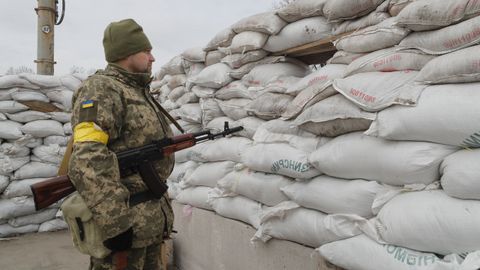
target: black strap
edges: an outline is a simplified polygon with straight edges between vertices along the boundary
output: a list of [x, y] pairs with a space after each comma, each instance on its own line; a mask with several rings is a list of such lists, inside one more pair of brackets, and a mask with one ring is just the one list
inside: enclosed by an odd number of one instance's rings
[[137, 193], [133, 195], [131, 195], [129, 201], [130, 207], [132, 207], [141, 203], [155, 199], [157, 198], [149, 191], [145, 191], [143, 192]]

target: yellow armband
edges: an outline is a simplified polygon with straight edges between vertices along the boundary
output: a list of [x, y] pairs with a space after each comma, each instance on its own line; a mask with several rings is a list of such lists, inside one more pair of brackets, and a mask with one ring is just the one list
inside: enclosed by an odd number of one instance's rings
[[74, 131], [74, 143], [81, 142], [98, 142], [103, 144], [107, 144], [109, 136], [99, 127], [93, 122], [82, 122], [75, 126]]

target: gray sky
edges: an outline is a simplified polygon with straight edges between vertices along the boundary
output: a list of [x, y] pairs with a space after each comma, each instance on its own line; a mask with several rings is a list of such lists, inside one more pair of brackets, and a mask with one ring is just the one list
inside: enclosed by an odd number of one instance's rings
[[[106, 65], [104, 58], [102, 43], [103, 31], [108, 23], [126, 18], [132, 18], [142, 25], [154, 48], [153, 53], [156, 58], [153, 68], [154, 73], [162, 65], [176, 55], [191, 47], [203, 47], [218, 32], [245, 17], [273, 9], [273, 0], [96, 0], [66, 0], [66, 10], [64, 22], [55, 28], [55, 75], [68, 74], [72, 66], [82, 67], [86, 70], [102, 68]], [[5, 73], [9, 67], [27, 66], [36, 71], [36, 65], [34, 61], [37, 55], [37, 17], [34, 10], [38, 2], [34, 0], [0, 0], [0, 67], [0, 74]]]

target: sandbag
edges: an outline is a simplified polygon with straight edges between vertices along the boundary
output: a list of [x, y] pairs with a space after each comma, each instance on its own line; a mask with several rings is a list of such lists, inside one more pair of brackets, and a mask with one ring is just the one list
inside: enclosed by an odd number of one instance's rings
[[268, 144], [256, 144], [249, 147], [242, 152], [241, 156], [242, 163], [252, 170], [275, 174], [278, 174], [294, 178], [303, 179], [308, 179], [319, 175], [322, 173], [312, 166], [308, 161], [308, 153], [295, 148], [285, 143], [270, 143]]
[[4, 220], [12, 218], [32, 214], [36, 212], [34, 202], [32, 197], [16, 197], [11, 199], [0, 199], [0, 220]]
[[188, 81], [195, 84], [200, 86], [213, 88], [217, 89], [229, 83], [233, 80], [228, 74], [231, 70], [226, 64], [221, 63], [217, 63], [210, 66], [208, 66], [204, 69], [197, 75], [188, 79]]
[[391, 16], [398, 16], [399, 13], [408, 5], [413, 2], [414, 2], [418, 0], [390, 0], [388, 7], [388, 11]]
[[24, 101], [35, 101], [46, 102], [46, 103], [50, 102], [50, 99], [45, 95], [37, 91], [33, 90], [21, 90], [11, 93], [11, 95], [12, 99], [19, 102]]
[[[245, 64], [239, 68], [235, 69], [232, 70], [229, 74], [232, 78], [237, 79], [242, 79], [244, 75], [248, 74], [251, 70], [257, 66], [265, 64], [270, 64], [284, 62], [290, 61], [290, 59], [283, 56], [270, 56], [258, 61]], [[271, 77], [269, 81], [271, 81]]]
[[200, 104], [184, 104], [179, 108], [177, 112], [180, 118], [185, 121], [200, 124], [202, 120], [201, 117], [202, 116]]
[[184, 74], [176, 74], [178, 75], [173, 75], [171, 76], [169, 81], [167, 84], [170, 89], [172, 89], [172, 91], [176, 88], [180, 86], [184, 86], [186, 82], [186, 75]]
[[228, 161], [241, 162], [241, 154], [251, 145], [252, 141], [246, 138], [242, 137], [223, 138], [212, 141], [207, 142], [200, 144], [192, 150], [189, 159], [194, 161], [203, 162]]
[[349, 20], [333, 24], [332, 31], [332, 35], [338, 35], [349, 32], [358, 30], [374, 25], [376, 25], [391, 17], [387, 12], [379, 11], [374, 11], [365, 16], [359, 18], [354, 20]]
[[7, 224], [3, 224], [1, 225], [0, 226], [0, 237], [6, 237], [12, 235], [16, 235], [30, 233], [37, 232], [40, 225], [36, 224], [30, 224], [25, 226], [17, 227], [12, 227], [11, 225]]
[[373, 52], [358, 58], [350, 63], [347, 67], [344, 75], [347, 76], [359, 73], [370, 72], [387, 72], [396, 71], [413, 70], [420, 71], [428, 63], [436, 57], [434, 56], [426, 54], [418, 50], [412, 49], [399, 50], [393, 47]]
[[47, 209], [37, 212], [33, 214], [23, 216], [10, 219], [8, 222], [9, 225], [16, 228], [23, 226], [26, 226], [30, 224], [40, 224], [49, 220], [54, 219], [58, 210], [57, 208], [47, 208]]
[[242, 126], [243, 130], [237, 133], [236, 134], [236, 135], [245, 137], [251, 139], [253, 139], [254, 135], [257, 130], [262, 124], [266, 122], [265, 120], [255, 117], [250, 116], [248, 117], [242, 118], [234, 122], [235, 123], [231, 126]]
[[23, 78], [18, 75], [5, 75], [0, 77], [0, 89], [7, 89], [11, 88], [18, 87], [29, 89], [38, 89], [41, 88], [37, 85], [31, 83], [27, 80]]
[[424, 142], [389, 141], [365, 135], [358, 132], [343, 135], [335, 138], [319, 148], [309, 156], [308, 160], [313, 166], [324, 173], [335, 177], [349, 179], [360, 179], [372, 180], [391, 185], [402, 186], [408, 184], [429, 184], [440, 179], [439, 167], [444, 158], [459, 149], [455, 147]]
[[9, 178], [9, 177], [4, 175], [0, 175], [0, 193], [1, 195], [10, 183]]
[[0, 138], [5, 139], [13, 140], [21, 138], [23, 134], [21, 130], [22, 124], [13, 121], [5, 120], [6, 121], [1, 121], [0, 130]]
[[463, 49], [437, 57], [428, 63], [420, 72], [415, 80], [421, 83], [432, 84], [457, 83], [476, 82], [480, 81], [480, 58], [477, 53], [480, 49], [480, 45], [477, 45]]
[[257, 14], [242, 19], [231, 26], [236, 33], [240, 33], [246, 31], [254, 31], [264, 33], [270, 35], [276, 35], [287, 23], [284, 21], [273, 12], [265, 12]]
[[440, 168], [442, 188], [447, 195], [461, 199], [480, 199], [480, 188], [478, 184], [478, 179], [480, 179], [480, 173], [477, 166], [480, 159], [480, 149], [464, 149], [466, 150], [461, 150], [446, 157], [442, 163]]
[[55, 103], [61, 104], [62, 109], [66, 111], [70, 111], [72, 107], [72, 103], [73, 91], [70, 90], [64, 87], [60, 87], [62, 88], [44, 89], [42, 91], [50, 100], [51, 101]]
[[187, 155], [185, 155], [185, 158], [181, 158], [178, 162], [177, 159], [177, 153], [179, 153], [180, 158], [181, 157], [183, 152], [184, 153], [189, 153], [184, 150], [177, 152], [175, 157], [177, 162], [176, 162], [172, 172], [168, 178], [168, 180], [169, 180], [175, 183], [181, 182], [184, 178], [189, 176], [199, 165], [198, 163], [193, 161], [189, 161]]
[[421, 85], [416, 85], [412, 83], [418, 74], [418, 71], [407, 71], [387, 72], [372, 72], [360, 73], [341, 79], [335, 79], [333, 83], [334, 88], [348, 99], [364, 110], [374, 112], [382, 110], [392, 105], [397, 104], [408, 106], [415, 106], [420, 95], [425, 86]]
[[66, 147], [61, 147], [58, 145], [50, 145], [48, 146], [44, 145], [40, 145], [42, 146], [35, 147], [32, 151], [32, 153], [42, 161], [54, 164], [58, 164], [57, 165], [61, 163], [66, 150]]
[[220, 47], [219, 50], [223, 52], [228, 55], [228, 54], [245, 53], [245, 52], [259, 50], [263, 48], [268, 38], [268, 35], [263, 33], [250, 31], [246, 31], [235, 35], [230, 46], [228, 48], [224, 48]]
[[19, 77], [28, 81], [33, 84], [38, 86], [42, 88], [51, 88], [61, 86], [62, 84], [60, 77], [56, 76], [49, 75], [45, 75], [33, 74], [24, 73], [18, 75]]
[[40, 178], [45, 177], [45, 178], [52, 177], [56, 176], [59, 166], [54, 164], [49, 163], [37, 162], [30, 162], [15, 171], [13, 178], [14, 179]]
[[235, 99], [225, 100], [226, 101], [221, 100], [217, 100], [217, 102], [220, 108], [225, 115], [234, 120], [238, 120], [242, 118], [244, 118], [248, 116], [248, 111], [247, 113], [246, 106], [252, 101], [251, 99], [241, 98], [233, 98]]
[[456, 84], [429, 86], [423, 92], [416, 107], [407, 107], [395, 106], [384, 110], [378, 113], [377, 118], [366, 132], [366, 134], [392, 140], [404, 140], [427, 141], [470, 148], [471, 147], [480, 147], [480, 137], [478, 134], [478, 127], [471, 124], [480, 121], [478, 110], [478, 101], [480, 98], [480, 83], [467, 83], [465, 84]]
[[264, 46], [264, 50], [271, 52], [279, 52], [302, 45], [319, 40], [324, 39], [331, 36], [331, 26], [324, 17], [317, 17], [307, 18], [291, 23], [286, 26], [276, 35], [270, 36]]
[[422, 31], [431, 30], [444, 27], [476, 16], [480, 14], [480, 4], [474, 0], [446, 0], [442, 1], [430, 0], [424, 0], [420, 1], [415, 1], [404, 8], [396, 17], [397, 23], [414, 31]]
[[47, 146], [52, 145], [67, 146], [67, 145], [69, 138], [68, 136], [63, 136], [51, 135], [53, 136], [48, 136], [43, 139], [43, 144]]
[[202, 98], [199, 103], [200, 105], [202, 115], [202, 122], [203, 126], [207, 126], [209, 122], [216, 118], [221, 117], [225, 115], [222, 111], [216, 100], [212, 98]]
[[362, 110], [343, 96], [338, 94], [320, 101], [307, 108], [291, 123], [299, 128], [320, 136], [334, 137], [348, 133], [358, 131], [367, 130], [372, 122], [376, 118], [376, 113], [367, 112]]
[[29, 107], [18, 102], [9, 100], [3, 100], [5, 101], [0, 101], [0, 112], [3, 113], [11, 113], [11, 114], [19, 112], [28, 110], [30, 108]]
[[327, 1], [323, 9], [323, 12], [326, 18], [331, 21], [347, 20], [362, 16], [369, 13], [377, 8], [384, 0], [336, 0], [334, 1]]
[[418, 49], [430, 54], [443, 54], [451, 52], [474, 45], [480, 42], [480, 31], [477, 30], [480, 28], [480, 16], [462, 22], [439, 29], [425, 32], [416, 32], [411, 34], [402, 40], [399, 44], [399, 48], [413, 48]]
[[351, 63], [355, 60], [364, 55], [366, 55], [366, 53], [357, 53], [349, 52], [341, 50], [338, 50], [327, 62], [327, 64], [345, 64], [347, 65]]
[[37, 120], [45, 120], [50, 119], [50, 117], [47, 113], [36, 111], [27, 110], [27, 111], [20, 112], [11, 114], [9, 113], [6, 114], [9, 119], [16, 122], [25, 123]]
[[209, 51], [206, 56], [205, 65], [207, 67], [215, 64], [220, 63], [221, 59], [223, 59], [226, 55], [225, 53], [218, 50], [212, 50], [214, 51]]
[[223, 87], [214, 93], [215, 98], [222, 100], [227, 100], [235, 98], [253, 99], [254, 97], [254, 91], [249, 91], [249, 89], [241, 82], [243, 81], [232, 81], [232, 82]]
[[215, 50], [219, 47], [226, 47], [230, 46], [232, 39], [236, 34], [230, 27], [225, 29], [224, 29], [217, 33], [208, 43], [203, 50], [207, 52]]
[[248, 51], [243, 53], [232, 54], [228, 55], [223, 58], [222, 58], [221, 62], [225, 63], [231, 67], [233, 69], [234, 69], [238, 68], [247, 63], [254, 62], [263, 59], [267, 54], [267, 52], [263, 50], [259, 49], [259, 50]]
[[27, 123], [21, 127], [20, 128], [21, 131], [26, 134], [29, 134], [35, 137], [41, 138], [53, 135], [57, 135], [61, 136], [65, 135], [65, 133], [62, 125], [60, 122], [52, 120], [38, 120]]
[[315, 85], [320, 89], [322, 89], [330, 85], [333, 80], [337, 78], [342, 78], [345, 71], [346, 65], [336, 64], [331, 64], [324, 66], [317, 70], [309, 74], [301, 79], [286, 90], [286, 94], [297, 95], [301, 92], [308, 87]]
[[264, 64], [256, 66], [246, 75], [242, 79], [245, 85], [250, 86], [264, 86], [275, 77], [288, 76], [304, 77], [310, 73], [309, 67], [300, 62], [293, 63], [288, 62], [282, 63]]
[[165, 72], [167, 74], [171, 75], [180, 74], [184, 74], [183, 63], [182, 64], [183, 60], [182, 58], [179, 54], [171, 59], [161, 67]]
[[290, 178], [278, 175], [252, 171], [248, 169], [244, 169], [240, 171], [233, 171], [226, 175], [218, 181], [218, 187], [228, 192], [237, 194], [269, 206], [273, 206], [289, 199], [281, 192], [281, 188], [289, 185], [293, 182]]
[[262, 119], [267, 120], [275, 119], [280, 117], [284, 113], [287, 108], [288, 104], [291, 103], [294, 98], [290, 95], [274, 93], [269, 93], [267, 92], [257, 97], [246, 105], [246, 110], [249, 115], [254, 115]]
[[207, 203], [209, 194], [214, 190], [210, 187], [202, 186], [197, 186], [195, 187], [191, 187], [181, 190], [177, 196], [176, 195], [176, 200], [181, 203], [200, 208], [208, 210], [213, 210], [213, 208]]
[[193, 47], [195, 48], [190, 48], [184, 51], [183, 52], [181, 55], [183, 59], [188, 61], [191, 62], [205, 62], [206, 54], [206, 53], [202, 48], [198, 47]]
[[249, 224], [255, 228], [258, 228], [260, 225], [260, 216], [262, 212], [262, 207], [260, 203], [254, 201], [249, 199], [242, 196], [227, 196], [221, 195], [219, 191], [209, 194], [208, 204], [214, 209], [216, 213], [224, 217], [241, 221], [245, 223]]
[[323, 16], [323, 8], [327, 0], [297, 0], [289, 3], [282, 8], [276, 11], [276, 14], [284, 20], [288, 22], [292, 22], [300, 20], [304, 18], [312, 17], [317, 16]]
[[201, 164], [193, 170], [191, 174], [184, 178], [183, 182], [185, 187], [192, 186], [205, 186], [213, 188], [217, 187], [217, 182], [228, 174], [234, 170], [235, 162], [229, 161], [221, 161], [219, 162], [212, 162]]
[[68, 225], [67, 224], [64, 220], [60, 219], [57, 218], [57, 219], [50, 220], [43, 223], [42, 223], [38, 229], [38, 232], [50, 232], [55, 231], [68, 229]]
[[353, 180], [349, 180], [331, 177], [322, 175], [314, 178], [309, 181], [301, 182], [295, 182], [290, 185], [281, 188], [288, 198], [303, 207], [320, 211], [325, 213], [332, 214], [342, 213], [343, 214], [354, 214], [368, 218], [374, 216], [372, 209], [372, 205], [376, 195], [380, 192], [384, 191], [385, 187], [374, 181], [368, 181], [359, 179]]

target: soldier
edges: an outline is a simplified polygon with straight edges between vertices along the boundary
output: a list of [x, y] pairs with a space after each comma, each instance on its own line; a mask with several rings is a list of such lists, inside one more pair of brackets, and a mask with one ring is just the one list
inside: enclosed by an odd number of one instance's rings
[[[137, 172], [121, 179], [115, 152], [141, 146], [173, 134], [167, 121], [168, 114], [149, 94], [152, 64], [155, 60], [151, 52], [152, 47], [141, 26], [131, 19], [127, 19], [117, 22], [113, 22], [105, 29], [103, 43], [106, 59], [108, 64], [105, 70], [99, 70], [87, 79], [76, 92], [73, 98], [73, 109], [71, 122], [74, 129], [74, 140], [73, 149], [68, 168], [68, 175], [90, 211], [96, 224], [103, 234], [102, 244], [113, 252], [102, 259], [91, 256], [90, 269], [119, 269], [122, 261], [128, 263], [128, 269], [159, 269], [159, 256], [162, 239], [171, 233], [173, 224], [173, 212], [166, 194], [160, 199], [152, 198], [146, 185]], [[171, 155], [153, 164], [161, 179], [165, 180], [173, 170], [175, 156]]]

